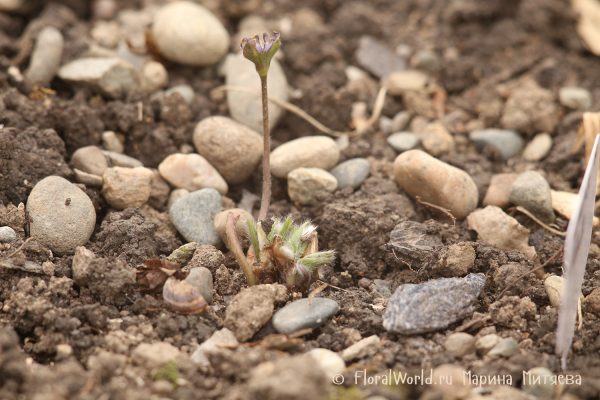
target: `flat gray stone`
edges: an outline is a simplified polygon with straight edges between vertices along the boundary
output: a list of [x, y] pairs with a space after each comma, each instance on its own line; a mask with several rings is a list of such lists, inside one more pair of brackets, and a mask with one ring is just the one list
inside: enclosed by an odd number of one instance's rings
[[552, 206], [552, 199], [550, 187], [547, 181], [542, 175], [535, 171], [527, 171], [519, 176], [512, 184], [510, 192], [510, 202], [516, 205], [521, 206], [529, 211], [543, 222], [550, 223], [554, 221], [555, 217]]
[[485, 129], [472, 131], [469, 135], [470, 140], [480, 147], [484, 147], [486, 145], [491, 145], [498, 149], [500, 155], [503, 160], [507, 160], [516, 155], [520, 151], [523, 146], [523, 140], [517, 132], [513, 130], [496, 129], [490, 128], [492, 129]]
[[388, 281], [379, 279], [375, 279], [369, 288], [373, 293], [375, 295], [382, 298], [389, 299], [392, 295], [391, 289], [392, 283]]
[[221, 195], [217, 190], [210, 188], [206, 188], [191, 193], [176, 200], [171, 207], [169, 211], [170, 220], [176, 228], [187, 241], [203, 244], [212, 245], [216, 247], [220, 246], [222, 242], [214, 225], [214, 218], [221, 210]]
[[411, 132], [397, 132], [390, 135], [387, 139], [388, 144], [395, 150], [399, 152], [407, 151], [415, 148], [421, 139], [415, 134]]
[[193, 268], [189, 271], [189, 275], [185, 279], [189, 284], [197, 288], [208, 304], [212, 304], [213, 286], [213, 280], [212, 273], [207, 268], [203, 267], [196, 267], [198, 268]]
[[106, 158], [110, 166], [113, 167], [118, 166], [116, 167], [130, 168], [143, 167], [143, 163], [140, 161], [134, 158], [121, 153], [116, 152], [112, 151], [104, 150], [102, 152]]
[[7, 243], [12, 241], [16, 239], [16, 233], [11, 227], [7, 226], [4, 226], [0, 227], [0, 242], [3, 243]]
[[408, 111], [404, 110], [405, 111], [401, 111], [394, 116], [392, 121], [392, 125], [391, 126], [392, 132], [398, 132], [402, 131], [407, 127], [409, 123], [412, 118], [412, 114]]
[[329, 318], [337, 313], [339, 306], [336, 301], [324, 298], [313, 298], [311, 306], [308, 305], [308, 299], [303, 299], [290, 303], [275, 313], [272, 319], [272, 324], [277, 332], [283, 334], [291, 334], [303, 329], [314, 328], [321, 326]]
[[359, 65], [366, 70], [372, 73], [379, 78], [384, 78], [396, 71], [402, 71], [406, 69], [406, 61], [395, 54], [384, 45], [371, 36], [362, 36], [359, 40], [359, 44], [355, 54], [356, 59]]
[[369, 175], [370, 171], [370, 164], [365, 158], [355, 158], [346, 161], [333, 168], [330, 172], [337, 180], [338, 184], [337, 189], [343, 189], [347, 187], [351, 187], [354, 189], [358, 189], [364, 181]]
[[59, 30], [50, 26], [45, 26], [39, 33], [36, 39], [36, 43], [32, 52], [28, 69], [25, 72], [25, 79], [31, 84], [37, 84], [43, 87], [49, 87], [52, 80], [55, 76], [59, 68], [64, 46], [64, 40], [63, 36]]
[[485, 286], [485, 274], [479, 273], [469, 275], [463, 278], [446, 278], [434, 280], [419, 284], [405, 284], [398, 287], [388, 303], [386, 311], [383, 317], [383, 325], [386, 330], [406, 335], [436, 331], [444, 328], [471, 315], [475, 309], [474, 303]]
[[559, 91], [559, 99], [560, 103], [564, 106], [572, 109], [583, 110], [588, 110], [592, 108], [593, 102], [593, 97], [590, 91], [580, 87], [576, 87], [568, 86], [566, 87], [562, 87]]

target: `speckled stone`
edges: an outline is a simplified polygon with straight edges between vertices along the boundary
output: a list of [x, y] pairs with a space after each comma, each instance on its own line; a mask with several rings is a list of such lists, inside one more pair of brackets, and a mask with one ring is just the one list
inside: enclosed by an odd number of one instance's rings
[[11, 227], [7, 226], [3, 226], [1, 227], [0, 228], [0, 242], [2, 243], [6, 243], [11, 242], [11, 241], [16, 239], [16, 233]]
[[180, 198], [174, 202], [169, 211], [170, 220], [176, 228], [186, 240], [217, 247], [221, 245], [221, 240], [214, 226], [214, 218], [221, 210], [221, 195], [216, 189], [208, 188], [196, 191]]
[[370, 171], [370, 164], [365, 158], [355, 158], [346, 161], [333, 168], [330, 172], [337, 180], [338, 184], [337, 189], [343, 189], [347, 187], [351, 187], [354, 189], [358, 189], [364, 181], [369, 175]]
[[407, 151], [415, 148], [420, 140], [419, 136], [411, 132], [397, 132], [390, 135], [387, 139], [387, 143], [395, 150], [399, 152]]
[[552, 199], [550, 187], [545, 178], [539, 173], [535, 171], [527, 171], [520, 175], [512, 184], [510, 192], [510, 202], [516, 205], [521, 206], [545, 223], [552, 223], [555, 218], [552, 206]]
[[212, 304], [213, 288], [213, 280], [212, 273], [207, 268], [203, 267], [199, 267], [190, 269], [189, 274], [185, 279], [189, 284], [197, 288], [208, 304]]
[[327, 319], [337, 313], [339, 306], [336, 301], [324, 298], [313, 298], [311, 306], [308, 305], [308, 299], [303, 299], [290, 303], [275, 313], [272, 319], [272, 323], [276, 331], [283, 334], [290, 334], [303, 329], [318, 327], [325, 323]]
[[443, 329], [451, 324], [471, 315], [475, 309], [474, 303], [485, 285], [485, 274], [479, 273], [469, 275], [463, 278], [445, 278], [429, 281], [419, 284], [405, 284], [398, 287], [389, 302], [383, 318], [383, 325], [386, 330], [408, 335], [429, 332]]
[[485, 129], [472, 131], [469, 135], [469, 139], [481, 148], [488, 144], [498, 149], [500, 156], [503, 160], [507, 160], [519, 153], [523, 145], [523, 140], [519, 134], [513, 130], [492, 129]]

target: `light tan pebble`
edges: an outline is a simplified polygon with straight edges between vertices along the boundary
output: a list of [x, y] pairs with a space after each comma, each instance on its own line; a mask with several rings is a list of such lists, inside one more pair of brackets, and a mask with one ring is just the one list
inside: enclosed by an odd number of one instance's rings
[[101, 149], [95, 146], [87, 146], [77, 149], [72, 155], [70, 163], [71, 167], [92, 175], [102, 176], [108, 167], [108, 162]]
[[59, 69], [64, 46], [64, 39], [62, 33], [57, 29], [50, 26], [45, 26], [38, 34], [35, 45], [31, 54], [29, 66], [24, 75], [27, 82], [31, 84], [36, 84], [45, 87], [50, 87], [50, 84]]
[[94, 41], [102, 47], [112, 49], [116, 48], [121, 38], [121, 34], [118, 21], [104, 21], [100, 20], [95, 22], [93, 27], [90, 31], [90, 35]]
[[120, 139], [116, 133], [112, 131], [104, 131], [102, 134], [102, 141], [104, 149], [116, 153], [123, 153], [124, 149], [124, 146]]
[[316, 348], [307, 352], [305, 356], [313, 357], [326, 375], [329, 381], [333, 379], [344, 371], [346, 367], [344, 360], [336, 353], [330, 350], [322, 348]]
[[329, 192], [334, 192], [338, 185], [337, 179], [331, 174], [323, 169], [315, 168], [298, 168], [288, 173], [288, 193], [292, 202], [298, 202], [303, 205], [314, 205], [317, 201], [315, 197], [316, 192], [320, 190], [325, 190]]
[[140, 207], [148, 201], [152, 188], [154, 177], [152, 170], [144, 167], [129, 168], [117, 167], [113, 167], [106, 170], [103, 177], [104, 183], [102, 193], [108, 204], [115, 209], [120, 210], [130, 207]]
[[476, 351], [475, 346], [475, 338], [471, 335], [467, 333], [460, 332], [449, 335], [444, 344], [445, 349], [458, 358], [461, 358]]
[[596, 288], [586, 297], [583, 303], [588, 311], [592, 312], [598, 316], [600, 316], [600, 288]]
[[523, 152], [523, 156], [526, 161], [533, 162], [539, 161], [546, 157], [550, 151], [553, 144], [553, 140], [550, 134], [546, 133], [540, 133], [533, 138], [526, 146]]
[[327, 171], [336, 166], [340, 156], [340, 151], [335, 141], [329, 137], [323, 136], [312, 136], [295, 139], [279, 146], [271, 152], [271, 171], [274, 176], [281, 179], [285, 179], [292, 170], [302, 167], [309, 168], [320, 168]]
[[45, 274], [49, 276], [54, 276], [56, 268], [56, 266], [53, 262], [49, 261], [46, 261], [42, 263], [42, 269]]
[[[575, 209], [577, 204], [578, 194], [569, 192], [551, 190], [552, 206], [553, 210], [562, 216], [569, 220], [570, 220]], [[593, 226], [597, 228], [600, 224], [600, 218], [596, 217], [593, 217]]]
[[499, 343], [501, 339], [498, 335], [494, 334], [488, 334], [476, 340], [475, 345], [477, 352], [484, 355], [486, 354]]
[[387, 79], [388, 89], [388, 93], [393, 96], [400, 95], [406, 91], [414, 91], [423, 89], [426, 85], [429, 78], [427, 74], [421, 71], [413, 70], [409, 70], [405, 71], [396, 71], [389, 75]]
[[154, 178], [152, 187], [148, 201], [148, 205], [152, 207], [157, 210], [162, 210], [166, 204], [169, 198], [170, 192], [170, 187], [166, 181], [161, 177], [157, 169], [151, 168], [154, 175]]
[[455, 148], [455, 142], [454, 138], [443, 125], [436, 123], [428, 124], [425, 128], [419, 135], [422, 144], [425, 150], [430, 154], [435, 157], [445, 154], [454, 152]]
[[235, 230], [239, 240], [244, 246], [244, 242], [248, 242], [247, 237], [248, 229], [247, 220], [255, 221], [254, 217], [248, 212], [242, 209], [237, 208], [223, 211], [219, 213], [215, 216], [214, 223], [216, 229], [219, 235], [227, 247], [230, 247], [226, 233], [227, 216], [231, 213], [237, 218], [235, 226]]
[[168, 82], [168, 73], [165, 67], [161, 63], [154, 61], [147, 61], [142, 67], [142, 89], [145, 93], [149, 94], [154, 92], [159, 89], [167, 86]]
[[509, 207], [510, 203], [510, 189], [514, 181], [518, 178], [519, 174], [517, 173], [505, 173], [493, 175], [488, 189], [482, 203], [483, 207], [490, 205], [496, 206], [505, 209]]
[[86, 173], [76, 168], [72, 168], [75, 174], [75, 178], [76, 182], [92, 187], [102, 187], [103, 183], [102, 176], [95, 175]]
[[214, 188], [222, 194], [226, 194], [228, 190], [228, 186], [226, 182], [216, 169], [203, 157], [198, 154], [184, 154], [179, 153], [170, 155], [161, 162], [158, 169], [162, 177], [177, 188], [184, 188], [191, 192], [205, 188]]
[[178, 199], [191, 193], [187, 189], [179, 188], [172, 191], [171, 191], [167, 205], [167, 210], [169, 210], [174, 202]]
[[452, 276], [464, 276], [473, 268], [476, 255], [475, 251], [470, 243], [466, 242], [462, 242], [460, 243], [453, 244], [448, 247], [448, 255], [446, 259], [446, 266]]
[[204, 119], [198, 123], [194, 131], [193, 140], [196, 149], [223, 177], [230, 184], [237, 184], [247, 180], [257, 167], [262, 158], [263, 152], [263, 138], [261, 134], [229, 118], [220, 116], [213, 116]]
[[341, 352], [341, 356], [344, 361], [349, 362], [356, 359], [360, 359], [366, 357], [374, 355], [380, 349], [381, 339], [376, 335], [372, 335], [357, 342], [352, 345]]
[[476, 184], [468, 173], [434, 158], [421, 150], [410, 150], [399, 155], [394, 162], [394, 173], [396, 181], [407, 193], [414, 197], [419, 196], [422, 201], [428, 202], [447, 209], [458, 219], [463, 219], [477, 207], [478, 199], [478, 190]]
[[131, 357], [133, 364], [146, 368], [149, 370], [161, 367], [165, 365], [169, 362], [178, 359], [180, 355], [180, 350], [176, 347], [164, 341], [162, 342], [157, 342], [152, 344], [144, 343], [139, 344], [132, 352]]

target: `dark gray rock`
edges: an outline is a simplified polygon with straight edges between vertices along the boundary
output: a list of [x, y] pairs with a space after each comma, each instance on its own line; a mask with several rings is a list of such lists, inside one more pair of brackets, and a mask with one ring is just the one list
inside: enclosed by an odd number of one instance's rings
[[191, 193], [176, 200], [171, 207], [169, 211], [170, 220], [178, 231], [182, 234], [185, 239], [191, 242], [196, 242], [200, 244], [208, 244], [217, 247], [222, 243], [214, 224], [214, 218], [221, 210], [221, 195], [217, 190], [210, 188], [206, 188]]
[[275, 313], [272, 319], [272, 323], [276, 331], [283, 334], [291, 334], [302, 329], [315, 328], [322, 325], [330, 317], [337, 313], [339, 306], [336, 301], [324, 298], [313, 298], [311, 306], [308, 305], [308, 299], [302, 299], [291, 303], [281, 309]]

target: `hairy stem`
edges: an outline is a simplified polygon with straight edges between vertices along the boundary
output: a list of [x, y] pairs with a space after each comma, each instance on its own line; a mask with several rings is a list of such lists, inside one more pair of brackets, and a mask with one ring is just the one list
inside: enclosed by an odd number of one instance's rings
[[261, 76], [262, 101], [263, 121], [263, 139], [264, 143], [263, 158], [263, 189], [261, 202], [261, 206], [258, 218], [259, 221], [267, 219], [266, 218], [270, 202], [271, 192], [270, 154], [270, 136], [269, 123], [268, 106], [267, 83], [267, 76]]
[[255, 276], [252, 268], [248, 262], [244, 254], [241, 246], [238, 240], [235, 230], [236, 218], [233, 213], [230, 212], [227, 216], [226, 230], [226, 234], [228, 239], [230, 249], [234, 254], [238, 263], [247, 279], [248, 286], [252, 286], [256, 284]]

